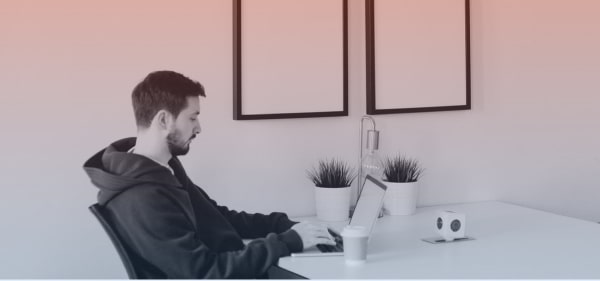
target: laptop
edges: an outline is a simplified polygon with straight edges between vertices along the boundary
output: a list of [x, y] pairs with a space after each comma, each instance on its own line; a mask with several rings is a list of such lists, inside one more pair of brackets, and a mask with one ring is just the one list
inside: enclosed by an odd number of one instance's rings
[[[367, 174], [353, 215], [349, 223], [350, 226], [360, 226], [365, 228], [370, 235], [375, 224], [383, 204], [384, 197], [387, 187], [380, 181]], [[336, 242], [336, 246], [320, 244], [316, 246], [317, 250], [301, 252], [302, 253], [292, 253], [292, 257], [309, 256], [322, 256], [343, 255], [343, 241], [341, 235], [333, 230], [329, 229], [330, 233]]]

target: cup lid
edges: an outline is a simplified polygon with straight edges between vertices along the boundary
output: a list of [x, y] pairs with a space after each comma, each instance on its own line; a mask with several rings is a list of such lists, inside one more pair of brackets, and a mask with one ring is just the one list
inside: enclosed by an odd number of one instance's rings
[[343, 230], [341, 234], [342, 236], [351, 237], [363, 237], [368, 236], [368, 234], [366, 228], [362, 226], [346, 226]]

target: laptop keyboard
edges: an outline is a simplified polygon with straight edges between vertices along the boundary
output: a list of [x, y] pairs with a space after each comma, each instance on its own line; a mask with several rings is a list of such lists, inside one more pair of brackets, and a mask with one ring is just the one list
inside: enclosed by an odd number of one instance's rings
[[334, 239], [336, 243], [336, 245], [318, 244], [316, 246], [320, 251], [325, 253], [336, 252], [343, 252], [343, 240], [341, 236], [337, 233], [333, 231], [330, 229], [328, 229], [329, 233], [331, 234]]

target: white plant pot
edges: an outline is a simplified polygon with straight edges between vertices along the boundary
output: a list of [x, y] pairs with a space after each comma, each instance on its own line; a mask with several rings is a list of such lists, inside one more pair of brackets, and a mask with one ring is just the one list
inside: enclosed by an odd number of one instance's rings
[[343, 221], [348, 220], [351, 195], [351, 191], [350, 187], [336, 188], [330, 188], [316, 187], [315, 185], [315, 192], [316, 208], [317, 218], [322, 221]]
[[385, 182], [387, 189], [384, 199], [384, 209], [386, 214], [391, 215], [411, 215], [415, 213], [418, 194], [417, 186], [417, 182], [404, 183], [389, 182]]

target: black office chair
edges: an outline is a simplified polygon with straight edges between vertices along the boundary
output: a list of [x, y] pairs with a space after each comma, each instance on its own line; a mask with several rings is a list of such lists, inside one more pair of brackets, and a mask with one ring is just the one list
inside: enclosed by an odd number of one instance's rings
[[131, 258], [128, 250], [121, 240], [117, 233], [110, 222], [108, 217], [105, 213], [104, 207], [98, 204], [94, 204], [89, 207], [89, 209], [92, 213], [98, 220], [109, 237], [117, 251], [123, 264], [130, 279], [140, 279], [140, 277], [137, 273], [135, 269]]
[[94, 204], [89, 207], [89, 209], [98, 220], [109, 237], [117, 251], [130, 279], [161, 279], [166, 278], [165, 274], [139, 256], [132, 252], [122, 240], [114, 228], [110, 219], [110, 218], [105, 211], [104, 207], [98, 204]]

